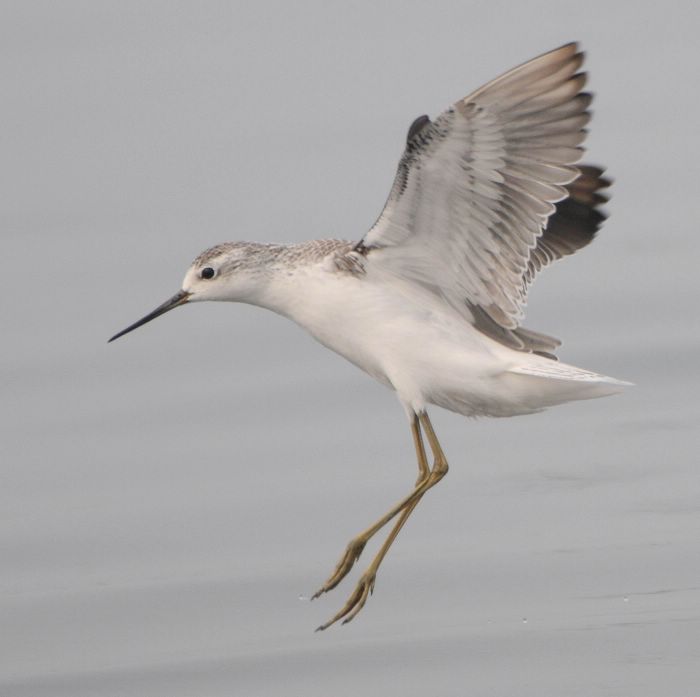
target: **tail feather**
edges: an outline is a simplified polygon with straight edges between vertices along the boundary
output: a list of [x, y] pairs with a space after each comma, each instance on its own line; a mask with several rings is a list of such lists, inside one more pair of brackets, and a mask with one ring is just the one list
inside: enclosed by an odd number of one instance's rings
[[624, 381], [559, 362], [538, 358], [530, 354], [531, 360], [512, 368], [507, 372], [524, 377], [520, 379], [528, 380], [527, 393], [537, 394], [542, 406], [550, 406], [570, 401], [585, 400], [617, 394], [632, 383]]
[[531, 362], [511, 368], [509, 372], [518, 374], [529, 375], [551, 379], [589, 383], [604, 383], [618, 386], [621, 388], [632, 385], [632, 383], [620, 380], [563, 363], [551, 361], [539, 361], [535, 363]]

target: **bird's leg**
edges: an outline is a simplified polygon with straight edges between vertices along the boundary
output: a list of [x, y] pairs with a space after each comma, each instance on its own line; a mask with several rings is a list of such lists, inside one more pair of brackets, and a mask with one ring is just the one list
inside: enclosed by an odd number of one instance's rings
[[418, 482], [414, 492], [392, 509], [386, 517], [394, 511], [392, 517], [400, 511], [401, 515], [377, 554], [361, 577], [345, 605], [331, 620], [320, 626], [317, 630], [324, 630], [342, 618], [344, 624], [352, 620], [364, 606], [368, 597], [373, 591], [379, 566], [404, 524], [423, 496], [428, 490], [444, 477], [448, 470], [447, 461], [426, 412], [422, 412], [417, 416], [425, 432], [434, 458], [432, 470], [428, 468], [421, 436], [419, 424], [414, 420], [412, 427], [420, 471]]
[[414, 414], [411, 424], [411, 429], [417, 460], [419, 473], [415, 486], [420, 486], [422, 482], [426, 480], [430, 474], [430, 468], [427, 459], [421, 431], [419, 417]]
[[[332, 574], [323, 585], [311, 598], [314, 599], [336, 587], [349, 572], [360, 556], [369, 539], [374, 535], [408, 504], [405, 499], [375, 523], [356, 536], [349, 542], [343, 555], [337, 564]], [[416, 483], [416, 488], [429, 476], [430, 472], [423, 443], [418, 416], [414, 414], [410, 424], [418, 463], [419, 474]]]

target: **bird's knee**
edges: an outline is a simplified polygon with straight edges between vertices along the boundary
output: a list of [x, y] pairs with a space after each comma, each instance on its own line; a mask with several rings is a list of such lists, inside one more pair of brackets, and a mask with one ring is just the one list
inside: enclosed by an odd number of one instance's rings
[[447, 460], [443, 457], [437, 457], [433, 463], [433, 467], [431, 471], [431, 477], [435, 483], [436, 482], [443, 478], [447, 474], [449, 467]]

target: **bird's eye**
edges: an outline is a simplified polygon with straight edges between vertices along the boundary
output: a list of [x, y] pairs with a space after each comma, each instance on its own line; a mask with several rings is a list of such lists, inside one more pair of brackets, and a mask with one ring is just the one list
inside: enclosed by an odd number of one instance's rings
[[214, 277], [216, 272], [215, 271], [212, 267], [206, 267], [202, 269], [200, 273], [200, 277], [204, 279], [210, 279]]

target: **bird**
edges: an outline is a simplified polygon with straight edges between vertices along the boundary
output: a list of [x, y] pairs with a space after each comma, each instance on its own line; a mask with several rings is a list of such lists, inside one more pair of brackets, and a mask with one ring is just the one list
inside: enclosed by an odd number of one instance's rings
[[616, 394], [630, 383], [560, 362], [555, 353], [561, 341], [522, 326], [528, 289], [542, 269], [589, 244], [607, 216], [603, 208], [610, 183], [601, 167], [580, 163], [593, 96], [585, 90], [584, 54], [573, 41], [513, 68], [452, 105], [433, 119], [423, 114], [411, 123], [390, 194], [376, 222], [359, 241], [323, 239], [291, 244], [228, 242], [204, 250], [188, 268], [180, 290], [150, 313], [113, 336], [111, 342], [175, 308], [200, 301], [242, 302], [269, 309], [294, 321], [321, 343], [394, 391], [407, 416], [419, 471], [412, 490], [375, 522], [351, 539], [329, 577], [314, 594], [315, 598], [336, 588], [356, 564], [369, 540], [393, 521], [393, 526], [340, 610], [317, 630], [355, 618], [373, 592], [379, 568], [394, 540], [424, 495], [447, 475], [448, 462], [428, 416], [428, 406], [436, 406], [469, 417], [507, 417], [538, 412], [553, 405]]

